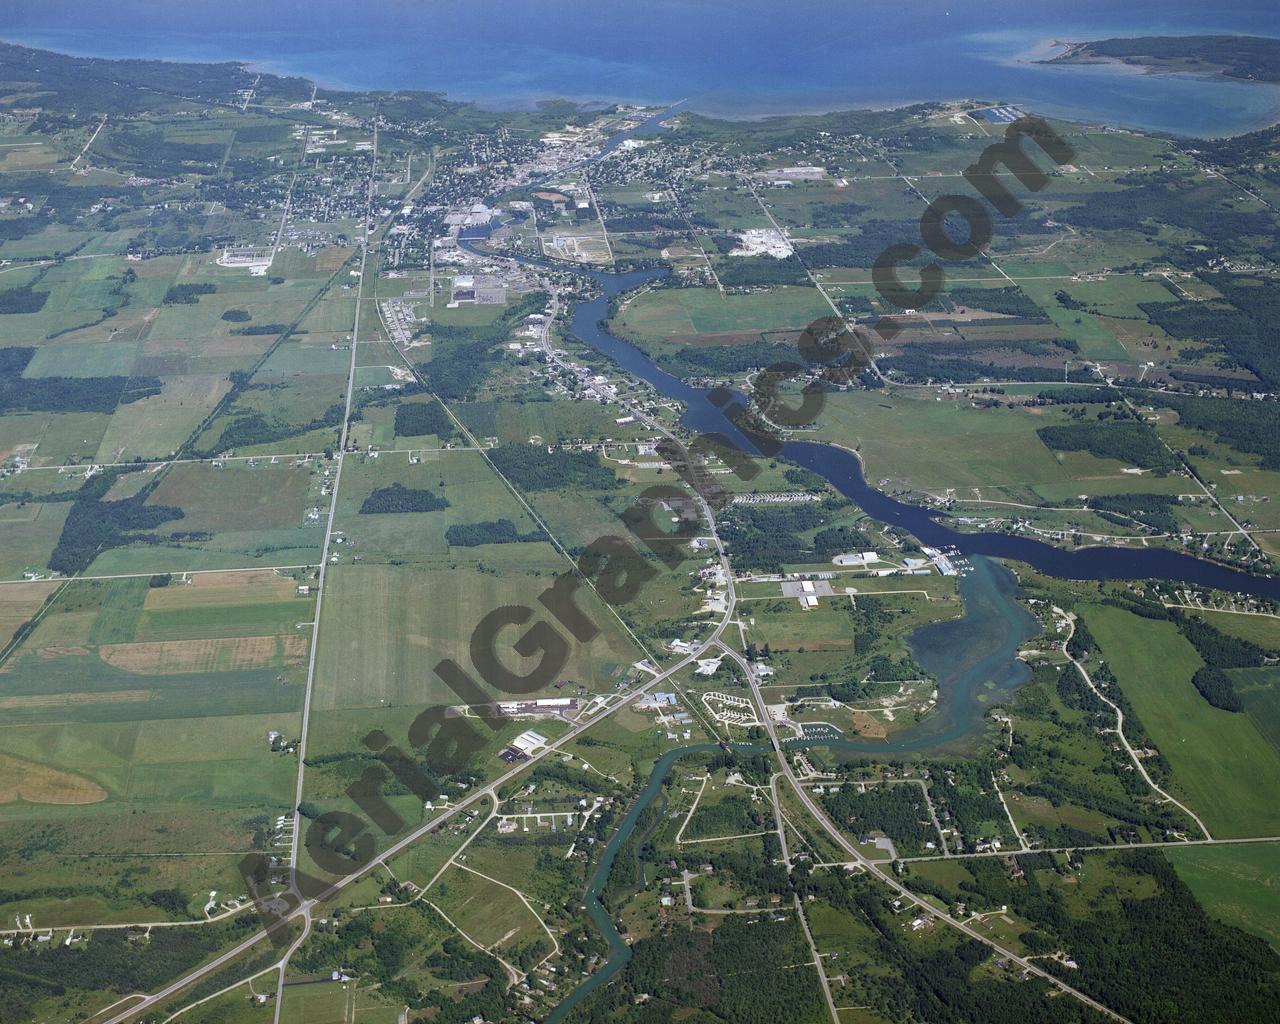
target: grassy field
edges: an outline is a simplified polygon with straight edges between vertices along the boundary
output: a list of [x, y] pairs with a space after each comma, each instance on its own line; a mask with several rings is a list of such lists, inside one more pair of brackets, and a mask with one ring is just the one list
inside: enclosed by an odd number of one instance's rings
[[501, 953], [518, 948], [540, 939], [550, 947], [550, 942], [537, 919], [520, 899], [508, 889], [470, 871], [453, 866], [427, 895], [465, 934], [481, 945]]
[[725, 295], [712, 288], [664, 289], [646, 292], [628, 305], [618, 318], [617, 325], [626, 333], [653, 340], [711, 333], [742, 332], [751, 336], [748, 340], [755, 340], [762, 331], [802, 328], [816, 318], [830, 314], [830, 310], [816, 289], [808, 287], [778, 287], [765, 292], [742, 295]]
[[1141, 492], [1175, 493], [1186, 488], [1186, 481], [1174, 475], [1162, 479], [1149, 474], [1124, 473], [1128, 464], [1083, 452], [1050, 450], [1035, 433], [1038, 428], [1070, 421], [1055, 407], [980, 409], [963, 399], [938, 401], [929, 393], [898, 391], [888, 396], [855, 391], [830, 394], [817, 422], [819, 438], [860, 449], [869, 482], [879, 481], [940, 493], [950, 488], [965, 489], [958, 497], [988, 497], [983, 488], [1004, 488], [1007, 493], [1000, 499], [1050, 503], [1078, 496]]
[[[320, 663], [315, 696], [317, 708], [375, 708], [383, 705], [417, 708], [459, 700], [431, 670], [440, 659], [450, 657], [470, 669], [469, 639], [476, 625], [492, 610], [515, 603], [538, 608], [536, 596], [552, 582], [549, 573], [538, 576], [507, 570], [428, 570], [402, 566], [340, 565], [328, 574], [329, 587], [321, 622]], [[596, 690], [608, 689], [639, 656], [620, 635], [609, 614], [586, 594], [580, 594], [579, 605], [604, 632], [589, 644], [570, 644], [570, 658], [559, 678], [579, 681]], [[513, 659], [509, 664], [515, 671], [530, 671], [538, 659]], [[502, 642], [512, 642], [521, 634], [513, 627], [502, 634]]]
[[[25, 900], [46, 920], [82, 920], [76, 913], [163, 920], [166, 912], [145, 902], [146, 892], [171, 885], [186, 893], [239, 890], [234, 861], [252, 846], [254, 832], [291, 805], [296, 759], [269, 749], [268, 730], [296, 737], [310, 630], [295, 627], [313, 616], [313, 599], [296, 595], [296, 581], [270, 573], [197, 575], [191, 582], [151, 589], [145, 579], [73, 582], [60, 593], [0, 675], [0, 754], [6, 782], [0, 786], [0, 812], [9, 842], [29, 851], [24, 857], [5, 857], [0, 889], [9, 892], [65, 884], [67, 897]], [[84, 874], [87, 857], [98, 857], [95, 875]]]
[[1248, 715], [1223, 711], [1208, 705], [1189, 681], [1202, 662], [1173, 624], [1144, 619], [1115, 607], [1089, 606], [1083, 616], [1130, 703], [1173, 769], [1176, 786], [1216, 836], [1274, 835], [1280, 828], [1280, 753], [1266, 741]]
[[1276, 749], [1280, 751], [1280, 666], [1270, 665], [1265, 667], [1233, 670], [1229, 673], [1248, 714], [1260, 732]]
[[1280, 648], [1280, 618], [1262, 615], [1239, 614], [1223, 611], [1201, 610], [1190, 613], [1203, 619], [1215, 628], [1227, 634], [1259, 645], [1268, 649]]
[[[345, 465], [335, 526], [345, 535], [341, 560], [358, 557], [366, 564], [382, 562], [447, 564], [482, 563], [541, 564], [553, 569], [568, 563], [544, 542], [497, 544], [451, 547], [445, 538], [449, 527], [503, 519], [511, 521], [520, 537], [538, 534], [538, 527], [479, 452], [466, 450], [415, 452], [415, 463], [404, 453], [387, 453], [374, 458], [350, 458]], [[398, 484], [407, 488], [428, 490], [450, 503], [447, 508], [429, 512], [360, 513], [359, 509], [372, 491]]]
[[1280, 844], [1266, 844], [1170, 849], [1165, 852], [1182, 880], [1187, 884], [1210, 915], [1266, 939], [1276, 950], [1280, 952]]

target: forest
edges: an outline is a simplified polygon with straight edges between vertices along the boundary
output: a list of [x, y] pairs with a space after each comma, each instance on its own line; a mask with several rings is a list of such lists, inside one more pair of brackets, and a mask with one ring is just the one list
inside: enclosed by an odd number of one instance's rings
[[892, 839], [898, 856], [915, 856], [926, 853], [925, 844], [931, 842], [936, 845], [941, 841], [932, 823], [926, 799], [919, 785], [912, 783], [880, 784], [869, 786], [861, 793], [856, 783], [848, 783], [822, 797], [822, 802], [834, 821], [844, 830], [860, 838], [875, 832], [883, 832]]
[[567, 488], [594, 490], [614, 489], [622, 485], [613, 470], [602, 463], [597, 452], [565, 449], [547, 450], [546, 446], [509, 443], [490, 449], [487, 454], [499, 472], [521, 491], [534, 491]]
[[453, 524], [446, 530], [446, 540], [451, 547], [471, 547], [489, 544], [500, 544], [538, 541], [546, 539], [546, 535], [539, 529], [526, 534], [520, 534], [513, 523], [506, 518], [493, 521], [484, 521], [467, 524]]
[[415, 437], [434, 435], [442, 441], [449, 439], [454, 433], [453, 424], [440, 402], [433, 400], [426, 402], [406, 403], [398, 405], [395, 412], [394, 428], [396, 436], [405, 437]]
[[359, 510], [360, 514], [376, 514], [422, 512], [435, 511], [450, 507], [447, 499], [427, 489], [409, 488], [397, 482], [389, 486], [376, 489], [365, 498]]
[[1131, 421], [1089, 421], [1074, 424], [1056, 425], [1038, 428], [1036, 432], [1044, 444], [1051, 449], [1069, 451], [1085, 451], [1098, 458], [1109, 458], [1142, 468], [1151, 469], [1162, 475], [1176, 468], [1178, 463], [1148, 424]]
[[[785, 563], [829, 563], [835, 555], [854, 550], [867, 550], [871, 541], [861, 529], [845, 525], [817, 529], [830, 522], [833, 510], [844, 506], [837, 500], [783, 506], [771, 505], [766, 506], [734, 505], [727, 509], [720, 525], [720, 533], [730, 550], [730, 555], [736, 569], [780, 572]], [[813, 540], [807, 543], [799, 534], [816, 529]]]

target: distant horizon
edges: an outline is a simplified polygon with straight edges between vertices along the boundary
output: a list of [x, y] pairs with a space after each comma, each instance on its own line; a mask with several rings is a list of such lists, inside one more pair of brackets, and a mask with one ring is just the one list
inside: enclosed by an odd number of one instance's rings
[[[445, 0], [428, 8], [381, 1], [352, 12], [334, 0], [313, 0], [307, 4], [193, 3], [179, 13], [139, 0], [122, 0], [109, 12], [71, 13], [57, 0], [37, 5], [18, 0], [2, 36], [14, 44], [84, 57], [240, 64], [263, 73], [302, 78], [333, 91], [423, 91], [490, 110], [520, 111], [557, 99], [585, 105], [628, 103], [665, 106], [683, 98], [689, 111], [734, 121], [975, 99], [1019, 104], [1049, 117], [1207, 138], [1244, 133], [1280, 122], [1280, 86], [1184, 73], [1140, 76], [1115, 65], [1051, 67], [1033, 63], [1070, 43], [1118, 36], [1223, 34], [1280, 37], [1280, 9], [1250, 2], [1205, 13], [1195, 2], [1142, 3], [1117, 14], [1099, 0], [1081, 0], [1070, 17], [1007, 0], [971, 5], [930, 0], [906, 13], [856, 1], [834, 12], [805, 0], [794, 0], [784, 21], [773, 16], [772, 4], [658, 3], [633, 12], [599, 12], [584, 0], [564, 0], [550, 12], [529, 0], [503, 5]], [[810, 16], [823, 18], [824, 32], [815, 44]]]

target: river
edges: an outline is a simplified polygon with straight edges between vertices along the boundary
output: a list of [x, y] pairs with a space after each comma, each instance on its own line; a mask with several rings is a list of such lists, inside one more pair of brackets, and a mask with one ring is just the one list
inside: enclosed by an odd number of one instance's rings
[[[782, 446], [783, 458], [815, 472], [875, 519], [910, 533], [929, 546], [955, 549], [967, 556], [983, 556], [1022, 561], [1044, 574], [1069, 579], [1147, 579], [1188, 584], [1280, 600], [1280, 577], [1251, 575], [1168, 549], [1102, 546], [1065, 550], [1032, 538], [1001, 533], [961, 532], [946, 525], [944, 513], [895, 500], [867, 483], [857, 454], [835, 445], [809, 441], [789, 441]], [[649, 383], [660, 394], [683, 404], [686, 409], [680, 424], [695, 434], [719, 433], [728, 437], [750, 454], [756, 451], [719, 406], [709, 399], [710, 390], [695, 387], [659, 368], [644, 351], [604, 330], [599, 324], [608, 316], [610, 298], [669, 274], [664, 267], [615, 274], [583, 269], [578, 272], [599, 284], [602, 294], [575, 307], [570, 323], [571, 333], [628, 373]], [[514, 257], [529, 266], [563, 270], [531, 257]], [[472, 252], [481, 251], [464, 242]], [[484, 236], [472, 233], [473, 241]]]
[[[1036, 540], [999, 533], [963, 533], [946, 526], [938, 512], [897, 501], [866, 483], [859, 458], [847, 449], [819, 442], [794, 441], [783, 444], [783, 458], [814, 471], [875, 519], [909, 532], [930, 546], [955, 549], [971, 560], [971, 570], [958, 583], [965, 610], [963, 617], [919, 628], [909, 640], [916, 659], [938, 679], [939, 703], [932, 714], [888, 740], [856, 739], [824, 740], [814, 743], [840, 752], [891, 755], [927, 755], [956, 750], [974, 738], [984, 726], [987, 711], [1027, 681], [1029, 670], [1016, 656], [1017, 648], [1039, 630], [1035, 619], [1016, 602], [1016, 578], [992, 558], [1019, 560], [1048, 575], [1076, 579], [1144, 578], [1186, 583], [1269, 597], [1280, 597], [1280, 580], [1248, 575], [1173, 551], [1103, 547], [1065, 551]], [[755, 449], [703, 390], [661, 370], [642, 350], [602, 329], [600, 324], [608, 315], [610, 298], [665, 276], [666, 269], [647, 269], [618, 274], [581, 270], [601, 287], [601, 295], [574, 308], [569, 327], [577, 338], [668, 398], [684, 403], [683, 426], [696, 433], [722, 433], [750, 452]], [[580, 1002], [617, 975], [630, 960], [631, 952], [599, 898], [618, 854], [644, 809], [654, 800], [670, 767], [679, 757], [721, 749], [710, 743], [669, 750], [657, 763], [647, 785], [616, 830], [592, 876], [585, 896], [587, 913], [611, 947], [606, 963], [558, 1005], [546, 1024], [561, 1024]], [[527, 265], [550, 268], [547, 262], [520, 256]]]
[[[645, 788], [616, 828], [589, 881], [585, 896], [587, 914], [609, 943], [609, 953], [606, 963], [561, 1002], [546, 1020], [545, 1024], [560, 1024], [580, 1002], [619, 973], [631, 959], [631, 947], [625, 942], [611, 916], [601, 903], [600, 894], [605, 886], [620, 849], [635, 828], [640, 815], [659, 794], [666, 774], [678, 759], [695, 754], [722, 752], [720, 745], [707, 743], [677, 747], [664, 753], [656, 763]], [[747, 744], [732, 744], [731, 748], [740, 753], [768, 753], [768, 748]]]

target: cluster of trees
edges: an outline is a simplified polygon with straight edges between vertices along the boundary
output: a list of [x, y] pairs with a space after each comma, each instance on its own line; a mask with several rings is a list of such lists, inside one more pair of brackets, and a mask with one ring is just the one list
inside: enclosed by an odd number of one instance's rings
[[[1091, 193], [1082, 202], [1055, 211], [1054, 219], [1083, 229], [1132, 232], [1150, 224], [1152, 233], [1168, 227], [1183, 228], [1205, 243], [1208, 252], [1219, 255], [1254, 252], [1247, 240], [1252, 236], [1262, 239], [1259, 250], [1265, 253], [1275, 250], [1274, 224], [1269, 213], [1225, 208], [1221, 201], [1223, 192], [1205, 185], [1203, 179], [1193, 174], [1179, 171], [1158, 171], [1153, 173], [1124, 175], [1116, 180], [1123, 188], [1112, 191]], [[1206, 257], [1179, 249], [1168, 253], [1169, 260], [1182, 265], [1203, 262]]]
[[293, 335], [302, 335], [309, 332], [297, 329], [290, 330], [290, 325], [282, 323], [263, 323], [261, 324], [253, 324], [243, 327], [233, 329], [230, 333], [239, 336], [265, 336], [278, 335], [288, 331]]
[[112, 60], [70, 55], [0, 43], [0, 76], [9, 81], [40, 82], [41, 106], [56, 125], [91, 127], [97, 115], [134, 115], [170, 103], [164, 94], [232, 101], [239, 90], [256, 87], [264, 97], [270, 95], [290, 100], [307, 100], [311, 91], [310, 83], [300, 78], [287, 78], [266, 74], [257, 77], [243, 66], [232, 62], [196, 63], [149, 60]]
[[1131, 1020], [1143, 1024], [1167, 1019], [1173, 1013], [1184, 1019], [1208, 1022], [1232, 1022], [1268, 1018], [1280, 998], [1280, 957], [1262, 939], [1211, 919], [1160, 851], [1142, 850], [1110, 855], [1088, 854], [1083, 861], [1085, 872], [1110, 870], [1139, 881], [1139, 887], [1125, 886], [1121, 892], [1146, 892], [1146, 896], [1123, 895], [1088, 906], [1070, 905], [1059, 888], [1041, 888], [1035, 872], [1029, 870], [1011, 892], [1008, 906], [1057, 938], [1080, 967], [1073, 971], [1046, 960], [1045, 966]]
[[69, 576], [84, 570], [98, 554], [110, 549], [148, 538], [142, 531], [152, 530], [166, 522], [184, 518], [183, 510], [175, 506], [147, 506], [146, 501], [155, 485], [148, 485], [132, 497], [111, 501], [104, 500], [105, 495], [119, 477], [129, 470], [107, 470], [91, 478], [80, 488], [64, 522], [59, 539], [49, 558], [48, 568]]
[[[1068, 339], [1056, 339], [1050, 342], [1014, 341], [986, 342], [950, 342], [943, 346], [926, 343], [907, 343], [901, 346], [900, 354], [877, 361], [882, 370], [895, 372], [915, 381], [946, 380], [958, 383], [968, 383], [987, 378], [1031, 382], [1063, 379], [1063, 361], [1078, 349], [1076, 344]], [[1044, 365], [1017, 365], [1016, 360], [1021, 354], [1057, 361]], [[1078, 367], [1067, 372], [1068, 379], [1082, 382], [1090, 378], [1090, 372]], [[1010, 359], [1009, 363], [996, 362], [1002, 355]]]
[[0, 315], [9, 314], [27, 314], [39, 312], [43, 307], [49, 295], [49, 291], [35, 291], [32, 282], [28, 284], [0, 291]]
[[1207, 665], [1218, 668], [1237, 668], [1258, 667], [1264, 664], [1269, 652], [1250, 641], [1226, 635], [1199, 617], [1185, 614], [1177, 609], [1166, 609], [1185, 637], [1195, 648]]
[[[827, 242], [804, 246], [800, 251], [805, 264], [813, 268], [846, 267], [870, 267], [887, 248], [919, 235], [919, 222], [870, 219], [859, 224], [859, 234], [847, 235], [839, 242]], [[928, 261], [923, 254], [904, 265], [915, 267], [922, 266]]]
[[16, 411], [84, 412], [113, 412], [120, 403], [127, 403], [160, 393], [162, 386], [160, 378], [152, 376], [137, 377], [115, 376], [93, 377], [68, 377], [58, 376], [22, 378], [20, 373], [5, 373], [0, 369], [0, 414]]
[[1280, 41], [1268, 37], [1220, 35], [1193, 35], [1189, 36], [1163, 36], [1121, 37], [1090, 41], [1080, 53], [1082, 57], [1101, 57], [1143, 63], [1154, 61], [1176, 62], [1180, 66], [1184, 64], [1218, 66], [1227, 77], [1268, 82], [1280, 82]]
[[1206, 665], [1195, 672], [1192, 678], [1193, 685], [1205, 700], [1214, 707], [1230, 712], [1243, 712], [1245, 709], [1230, 677], [1220, 669]]
[[38, 1002], [76, 992], [125, 994], [141, 991], [151, 991], [193, 968], [254, 923], [247, 917], [243, 925], [167, 929], [164, 938], [140, 939], [124, 930], [94, 931], [88, 940], [69, 946], [61, 942], [23, 946], [5, 951], [4, 967], [0, 971], [5, 997], [0, 1013], [0, 1022], [17, 1024], [35, 1019]]
[[[1098, 811], [1118, 824], [1095, 829], [1061, 822], [1031, 826], [1048, 846], [1088, 845], [1129, 839], [1129, 829], [1142, 826], [1159, 833], [1181, 827], [1184, 823], [1170, 805], [1152, 802], [1147, 784], [1133, 772], [1124, 754], [1099, 745], [1096, 729], [1113, 716], [1072, 665], [1056, 671], [1054, 666], [1040, 665], [1033, 669], [1032, 682], [1018, 691], [1014, 711], [1016, 720], [1041, 723], [1036, 727], [1014, 730], [1009, 760], [1028, 775], [1019, 787], [1023, 793], [1048, 800], [1055, 808], [1069, 805]], [[1091, 750], [1103, 754], [1100, 763], [1079, 752]]]
[[851, 201], [814, 204], [810, 214], [810, 226], [816, 228], [832, 228], [849, 227], [863, 214], [871, 210], [870, 206]]
[[440, 402], [433, 400], [425, 402], [405, 403], [398, 405], [395, 412], [394, 427], [395, 434], [400, 437], [414, 437], [434, 435], [443, 441], [453, 436], [454, 432], [453, 423]]
[[217, 290], [216, 285], [209, 283], [187, 283], [170, 286], [163, 297], [162, 303], [166, 305], [179, 304], [197, 304], [200, 295], [214, 294]]
[[653, 353], [656, 363], [673, 375], [683, 378], [711, 376], [727, 376], [780, 363], [797, 363], [797, 354], [794, 348], [761, 340], [742, 344], [670, 347], [665, 346]]
[[770, 256], [743, 256], [726, 258], [717, 261], [716, 274], [724, 288], [757, 288], [808, 284], [808, 278], [803, 264], [794, 256], [781, 259]]
[[1086, 506], [1096, 511], [1103, 518], [1121, 525], [1129, 525], [1130, 518], [1161, 532], [1174, 534], [1179, 528], [1179, 523], [1172, 513], [1172, 509], [1183, 504], [1176, 495], [1137, 493], [1133, 494], [1098, 496], [1089, 497]]
[[[735, 567], [777, 573], [788, 563], [826, 563], [837, 554], [853, 550], [864, 550], [870, 546], [869, 538], [859, 529], [845, 525], [820, 529], [830, 520], [832, 509], [842, 507], [839, 499], [791, 505], [735, 505], [726, 511], [721, 523], [721, 537], [728, 544]], [[806, 542], [800, 535], [811, 530], [817, 530], [811, 542]]]
[[1029, 321], [1042, 323], [1049, 321], [1043, 310], [1017, 286], [987, 289], [970, 287], [957, 287], [950, 290], [947, 297], [957, 306], [968, 307], [1019, 318]]
[[1003, 805], [992, 781], [993, 775], [998, 767], [992, 758], [984, 756], [972, 759], [930, 763], [930, 792], [935, 809], [944, 820], [949, 817], [952, 825], [961, 833], [966, 849], [972, 851], [979, 839], [1001, 838], [1007, 842], [1014, 840]]
[[[902, 926], [902, 919], [888, 906], [883, 888], [864, 875], [822, 871], [809, 876], [803, 887], [804, 893], [834, 907], [872, 929], [876, 962], [884, 964], [884, 969], [853, 972], [849, 980], [855, 991], [845, 993], [845, 999], [872, 1005], [883, 1019], [899, 1021], [916, 1020], [940, 1024], [1023, 1024], [1027, 1021], [1050, 1024], [1101, 1024], [1106, 1018], [1073, 1000], [1058, 998], [1048, 982], [1037, 979], [1002, 980], [994, 970], [976, 970], [990, 959], [990, 949], [975, 940], [962, 939], [955, 944], [914, 941]], [[951, 896], [943, 890], [943, 900]]]
[[690, 820], [685, 836], [690, 839], [747, 834], [761, 830], [772, 817], [766, 814], [766, 804], [753, 804], [749, 798], [736, 794], [731, 794], [715, 803], [701, 803]]
[[1262, 469], [1280, 470], [1280, 416], [1274, 403], [1249, 400], [1220, 399], [1178, 395], [1165, 392], [1144, 392], [1142, 400], [1148, 404], [1171, 409], [1178, 413], [1179, 425], [1203, 430], [1214, 435], [1216, 439], [1240, 452], [1260, 456]]
[[576, 1024], [605, 1024], [609, 1022], [660, 1022], [680, 1017], [703, 1024], [772, 1024], [777, 1021], [818, 1024], [827, 1016], [814, 971], [788, 970], [788, 965], [805, 962], [810, 953], [797, 920], [776, 921], [766, 917], [749, 921], [730, 915], [710, 934], [700, 930], [677, 929], [639, 940], [631, 947], [631, 957], [619, 980], [606, 987], [576, 1010], [570, 1019]]
[[822, 797], [822, 802], [834, 821], [844, 830], [856, 836], [863, 836], [875, 831], [882, 831], [892, 839], [898, 854], [912, 856], [925, 853], [925, 842], [939, 842], [939, 837], [933, 826], [925, 796], [919, 786], [913, 783], [881, 783], [867, 788], [865, 792], [859, 792], [855, 785], [849, 783]]
[[538, 528], [526, 534], [520, 534], [510, 520], [504, 518], [493, 521], [481, 521], [476, 523], [451, 525], [446, 532], [446, 540], [451, 547], [471, 547], [489, 544], [500, 544], [538, 541], [546, 539], [545, 534]]
[[1127, 420], [1123, 421], [1095, 421], [1043, 427], [1035, 431], [1043, 443], [1052, 450], [1085, 451], [1099, 458], [1108, 458], [1150, 469], [1162, 474], [1177, 468], [1178, 462], [1162, 443], [1153, 428], [1145, 423]]
[[562, 488], [580, 490], [600, 490], [615, 489], [621, 485], [614, 471], [602, 463], [597, 452], [562, 449], [548, 451], [545, 446], [511, 443], [492, 448], [488, 454], [494, 465], [514, 485], [522, 491], [536, 491]]
[[686, 225], [682, 217], [672, 214], [664, 208], [653, 208], [649, 210], [633, 210], [629, 212], [616, 214], [608, 213], [606, 217], [607, 227], [612, 231], [632, 232], [659, 231], [682, 232], [686, 230]]
[[1206, 665], [1193, 676], [1192, 682], [1208, 703], [1225, 711], [1240, 712], [1245, 710], [1231, 678], [1224, 670], [1262, 666], [1273, 653], [1250, 641], [1226, 635], [1200, 617], [1187, 614], [1176, 608], [1167, 608], [1158, 602], [1131, 595], [1114, 595], [1104, 601], [1146, 618], [1173, 622], [1195, 649]]
[[193, 454], [206, 458], [226, 451], [272, 443], [319, 429], [336, 427], [341, 423], [344, 410], [342, 402], [329, 405], [320, 417], [301, 424], [273, 421], [261, 412], [253, 411], [239, 416], [224, 428], [217, 441], [211, 448]]
[[[1089, 672], [1095, 684], [1106, 692], [1109, 699], [1123, 712], [1126, 735], [1134, 747], [1156, 747], [1143, 722], [1121, 688], [1109, 664], [1099, 663], [1090, 668]], [[1099, 655], [1099, 647], [1083, 619], [1078, 616], [1071, 639], [1067, 642], [1067, 652], [1081, 663]], [[1167, 782], [1171, 775], [1171, 767], [1162, 753], [1143, 760], [1149, 775], [1158, 782]], [[1104, 599], [1104, 603], [1113, 603], [1111, 599]], [[1129, 609], [1141, 614], [1136, 607]]]
[[1246, 285], [1236, 280], [1236, 275], [1206, 274], [1205, 279], [1221, 292], [1230, 304], [1187, 301], [1145, 303], [1140, 306], [1152, 322], [1174, 338], [1212, 341], [1238, 365], [1247, 368], [1272, 389], [1280, 385], [1280, 355], [1277, 351], [1280, 334], [1275, 318], [1280, 315], [1280, 288], [1265, 278], [1251, 278]]
[[389, 486], [376, 489], [365, 498], [359, 510], [360, 514], [374, 514], [424, 512], [438, 511], [450, 506], [447, 499], [427, 489], [409, 488], [397, 482]]
[[432, 392], [444, 401], [466, 400], [473, 397], [498, 359], [496, 347], [507, 338], [511, 329], [523, 318], [545, 308], [548, 297], [546, 292], [536, 291], [523, 296], [518, 302], [511, 304], [493, 324], [480, 327], [460, 327], [445, 325], [432, 325], [430, 329], [433, 346], [432, 359], [415, 367]]

